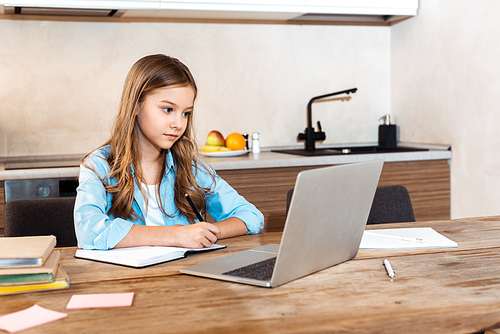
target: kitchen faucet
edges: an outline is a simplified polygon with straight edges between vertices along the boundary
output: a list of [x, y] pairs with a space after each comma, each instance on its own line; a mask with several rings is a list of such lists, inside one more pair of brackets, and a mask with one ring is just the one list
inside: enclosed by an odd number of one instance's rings
[[325, 140], [326, 136], [322, 130], [321, 125], [319, 121], [317, 122], [318, 128], [318, 133], [312, 126], [312, 112], [311, 108], [314, 101], [317, 100], [336, 95], [345, 94], [356, 93], [357, 88], [352, 88], [354, 89], [350, 89], [333, 93], [322, 95], [314, 97], [308, 102], [307, 109], [307, 127], [304, 132], [298, 134], [298, 140], [305, 140], [305, 150], [310, 151], [315, 151], [315, 141], [321, 141]]

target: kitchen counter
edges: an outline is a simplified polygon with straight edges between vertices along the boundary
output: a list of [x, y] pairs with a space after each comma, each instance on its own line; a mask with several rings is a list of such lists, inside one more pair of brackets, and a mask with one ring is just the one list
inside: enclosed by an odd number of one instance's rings
[[[265, 232], [282, 231], [286, 213], [286, 195], [289, 189], [294, 187], [297, 175], [300, 171], [323, 166], [381, 159], [385, 161], [378, 186], [398, 184], [406, 187], [410, 193], [416, 220], [435, 220], [450, 219], [450, 175], [449, 160], [453, 157], [449, 146], [400, 143], [400, 146], [429, 149], [425, 151], [418, 151], [391, 153], [370, 153], [360, 154], [352, 153], [337, 155], [310, 157], [272, 152], [275, 149], [296, 149], [304, 146], [263, 148], [260, 154], [249, 154], [237, 157], [219, 158], [205, 158], [221, 177], [265, 215]], [[77, 178], [79, 174], [79, 164], [84, 154], [74, 155], [16, 157], [0, 158], [0, 235], [2, 234], [3, 222], [4, 180], [19, 180]], [[376, 146], [375, 143], [366, 144], [348, 145], [349, 147], [360, 146]], [[317, 148], [336, 148], [348, 146], [327, 146], [317, 145]]]
[[[208, 158], [206, 159], [215, 170], [223, 170], [261, 168], [288, 167], [329, 165], [351, 163], [379, 159], [390, 162], [451, 159], [452, 153], [448, 146], [426, 145], [417, 145], [413, 144], [412, 147], [429, 149], [429, 151], [416, 151], [410, 152], [357, 154], [353, 153], [338, 155], [317, 156], [311, 157], [289, 154], [271, 152], [272, 147], [258, 154], [249, 154], [244, 156], [229, 158]], [[335, 146], [318, 146], [318, 148], [335, 148]], [[377, 144], [364, 144], [358, 146], [368, 146]], [[410, 144], [405, 144], [406, 147], [410, 147]]]
[[[399, 143], [400, 146], [430, 149], [426, 151], [422, 151], [391, 153], [381, 153], [359, 154], [351, 153], [343, 155], [320, 156], [310, 157], [272, 152], [270, 150], [279, 148], [263, 148], [261, 153], [257, 154], [250, 153], [244, 156], [224, 158], [206, 158], [207, 162], [217, 171], [225, 170], [252, 169], [282, 167], [317, 166], [349, 163], [380, 159], [386, 162], [396, 162], [430, 160], [444, 160], [451, 159], [452, 153], [448, 145], [429, 145], [409, 143]], [[75, 155], [16, 157], [0, 157], [0, 180], [52, 178], [77, 177], [79, 173], [79, 163], [84, 155]], [[335, 148], [340, 146], [331, 145], [325, 146], [318, 145], [317, 148]], [[356, 146], [364, 146], [377, 145], [373, 143], [363, 143]], [[64, 166], [62, 167], [50, 167], [52, 166]]]

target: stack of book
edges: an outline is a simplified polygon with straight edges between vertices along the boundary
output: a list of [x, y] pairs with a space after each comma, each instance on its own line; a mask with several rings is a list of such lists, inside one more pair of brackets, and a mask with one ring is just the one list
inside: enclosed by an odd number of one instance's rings
[[10, 294], [42, 290], [68, 288], [69, 286], [69, 277], [59, 263], [61, 255], [60, 251], [54, 250], [56, 244], [56, 240], [55, 236], [37, 236], [35, 237], [6, 237], [0, 238], [0, 295]]

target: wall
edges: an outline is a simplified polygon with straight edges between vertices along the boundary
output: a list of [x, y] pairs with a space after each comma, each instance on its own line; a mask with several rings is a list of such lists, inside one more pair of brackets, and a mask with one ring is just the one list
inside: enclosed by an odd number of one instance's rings
[[210, 130], [218, 128], [225, 136], [231, 132], [261, 132], [261, 146], [297, 145], [296, 136], [306, 128], [306, 104], [314, 96], [355, 87], [360, 89], [350, 102], [327, 102], [315, 104], [313, 109], [314, 123], [319, 119], [327, 136], [326, 143], [376, 142], [378, 118], [390, 110], [390, 27], [214, 24], [180, 23], [124, 23], [0, 20], [0, 156], [86, 153], [102, 143], [107, 138], [126, 73], [134, 61], [147, 54], [165, 53], [179, 58], [190, 67], [197, 81], [200, 92], [195, 108], [195, 120], [201, 145]]
[[453, 158], [451, 162], [451, 214], [452, 218], [500, 214], [500, 138], [498, 134], [500, 97], [500, 45], [498, 41], [500, 2], [490, 1], [473, 2], [462, 0], [421, 0], [418, 16], [391, 27], [392, 111], [400, 127], [404, 129], [400, 140], [433, 143], [447, 143], [453, 146]]

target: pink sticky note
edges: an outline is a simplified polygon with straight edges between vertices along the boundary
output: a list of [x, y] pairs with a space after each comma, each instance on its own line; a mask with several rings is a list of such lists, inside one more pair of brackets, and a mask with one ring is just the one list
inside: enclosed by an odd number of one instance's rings
[[35, 304], [35, 305], [27, 309], [2, 316], [0, 316], [0, 329], [4, 330], [10, 333], [14, 333], [51, 322], [67, 317], [67, 313], [62, 313], [43, 308]]
[[131, 306], [133, 298], [134, 292], [128, 293], [120, 293], [98, 294], [73, 295], [65, 308], [69, 309], [76, 309], [97, 308], [120, 307], [126, 307]]

